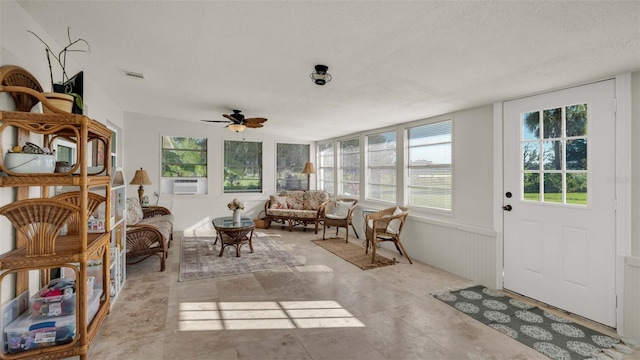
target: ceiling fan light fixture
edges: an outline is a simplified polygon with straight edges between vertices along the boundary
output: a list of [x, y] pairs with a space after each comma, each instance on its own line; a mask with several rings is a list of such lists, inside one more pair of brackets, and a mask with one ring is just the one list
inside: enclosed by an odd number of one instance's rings
[[314, 70], [315, 71], [310, 74], [310, 77], [315, 84], [318, 85], [324, 85], [329, 82], [331, 81], [332, 77], [327, 71], [328, 70], [328, 66], [322, 65], [316, 65]]
[[241, 132], [245, 130], [246, 128], [246, 126], [242, 124], [231, 124], [228, 126], [231, 131], [237, 132]]

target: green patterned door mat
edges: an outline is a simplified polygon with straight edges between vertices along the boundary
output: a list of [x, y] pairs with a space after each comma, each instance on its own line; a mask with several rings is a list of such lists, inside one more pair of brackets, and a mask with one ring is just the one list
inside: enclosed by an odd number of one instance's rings
[[561, 360], [578, 359], [595, 359], [600, 360], [623, 359], [624, 354], [631, 354], [639, 344], [632, 340], [615, 338], [578, 324], [570, 320], [508, 296], [498, 291], [481, 286], [474, 286], [462, 290], [437, 293], [434, 297], [488, 326], [524, 344], [553, 359]]

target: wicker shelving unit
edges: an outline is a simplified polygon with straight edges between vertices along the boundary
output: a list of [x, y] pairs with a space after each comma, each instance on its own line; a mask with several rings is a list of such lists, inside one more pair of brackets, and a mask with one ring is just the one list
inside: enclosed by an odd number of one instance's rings
[[[9, 176], [0, 178], [0, 187], [15, 187], [20, 188], [41, 187], [41, 199], [27, 199], [28, 191], [18, 192], [17, 204], [23, 203], [27, 213], [34, 207], [26, 203], [51, 202], [66, 202], [48, 197], [51, 186], [77, 187], [77, 205], [71, 207], [77, 211], [75, 217], [78, 221], [77, 230], [66, 235], [58, 235], [55, 229], [49, 230], [56, 233], [51, 236], [38, 235], [37, 231], [17, 231], [16, 249], [0, 255], [0, 285], [7, 276], [16, 274], [16, 288], [28, 287], [28, 278], [35, 270], [39, 270], [41, 284], [46, 284], [51, 273], [50, 269], [65, 268], [76, 269], [76, 287], [75, 336], [71, 342], [12, 353], [0, 352], [0, 359], [57, 359], [75, 356], [86, 359], [89, 347], [109, 311], [109, 276], [111, 225], [110, 203], [111, 162], [106, 158], [102, 167], [89, 169], [89, 141], [101, 141], [106, 149], [110, 149], [111, 131], [98, 122], [81, 115], [65, 113], [54, 108], [54, 114], [29, 113], [27, 109], [38, 101], [51, 108], [51, 104], [29, 83], [36, 82], [26, 70], [13, 66], [2, 66], [0, 70], [0, 92], [9, 92], [16, 102], [16, 108], [24, 111], [0, 111], [0, 170]], [[4, 166], [3, 157], [7, 150], [2, 143], [2, 132], [12, 129], [26, 137], [35, 134], [42, 136], [42, 144], [52, 149], [58, 137], [76, 144], [76, 165], [67, 172], [61, 173], [26, 174], [13, 172]], [[87, 317], [87, 283], [88, 261], [102, 261], [102, 293], [98, 310], [91, 322]], [[88, 233], [86, 223], [88, 216], [89, 193], [92, 188], [106, 189], [105, 231], [101, 233]], [[53, 247], [25, 246], [30, 241], [44, 241], [43, 238], [53, 238]], [[17, 222], [11, 221], [15, 228], [21, 227]]]

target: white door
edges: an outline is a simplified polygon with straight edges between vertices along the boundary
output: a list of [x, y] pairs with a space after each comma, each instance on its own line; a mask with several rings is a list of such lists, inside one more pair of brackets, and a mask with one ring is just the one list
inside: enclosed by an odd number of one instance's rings
[[610, 326], [616, 326], [615, 301], [615, 146], [614, 79], [512, 101], [504, 103], [503, 123], [504, 163], [504, 288]]

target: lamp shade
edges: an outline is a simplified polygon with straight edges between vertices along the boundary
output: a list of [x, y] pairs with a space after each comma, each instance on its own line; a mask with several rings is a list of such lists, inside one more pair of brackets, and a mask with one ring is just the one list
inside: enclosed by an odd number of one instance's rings
[[141, 170], [136, 170], [134, 177], [130, 183], [132, 185], [150, 185], [152, 184], [150, 180], [146, 171], [141, 168], [139, 169]]
[[245, 130], [246, 126], [242, 124], [232, 124], [228, 126], [231, 131], [237, 132], [241, 132]]
[[307, 174], [315, 174], [316, 172], [316, 170], [314, 164], [310, 162], [307, 162], [302, 172], [302, 173]]

